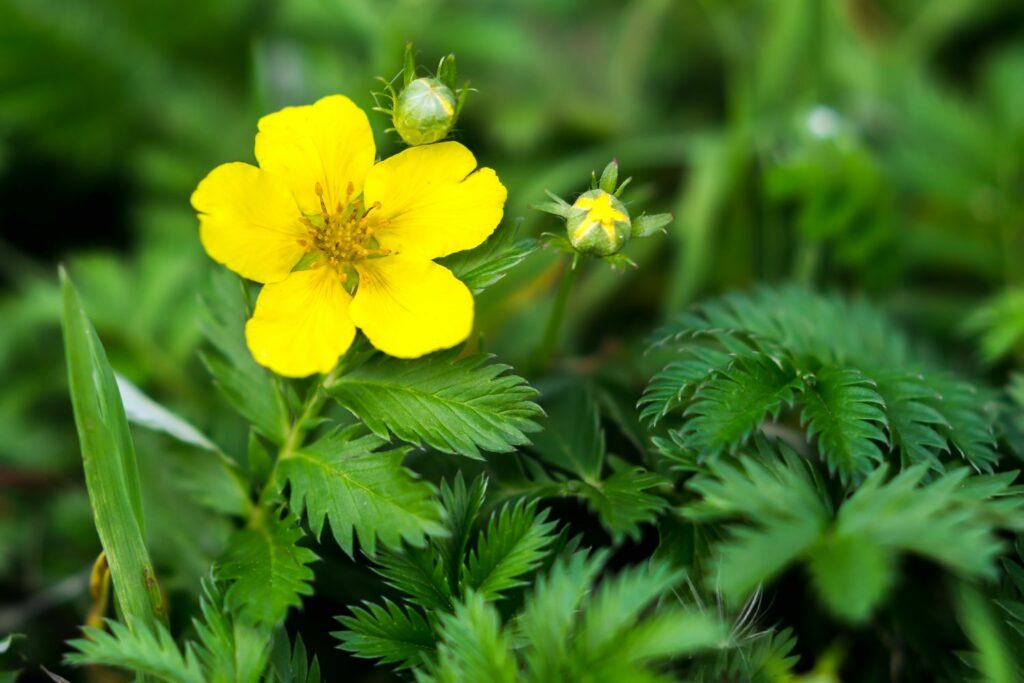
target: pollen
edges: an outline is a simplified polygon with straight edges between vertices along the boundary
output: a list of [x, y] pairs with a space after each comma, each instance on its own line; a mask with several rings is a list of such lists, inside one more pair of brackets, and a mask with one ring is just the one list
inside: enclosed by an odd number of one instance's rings
[[299, 220], [308, 228], [307, 237], [299, 241], [308, 252], [317, 252], [323, 256], [320, 262], [332, 267], [344, 276], [346, 265], [377, 256], [389, 255], [389, 250], [378, 248], [374, 235], [376, 231], [387, 225], [387, 221], [376, 217], [382, 207], [379, 201], [365, 208], [361, 197], [356, 196], [352, 182], [348, 185], [345, 202], [340, 202], [333, 208], [325, 206], [323, 187], [317, 182], [314, 189], [320, 203], [320, 216], [304, 217]]

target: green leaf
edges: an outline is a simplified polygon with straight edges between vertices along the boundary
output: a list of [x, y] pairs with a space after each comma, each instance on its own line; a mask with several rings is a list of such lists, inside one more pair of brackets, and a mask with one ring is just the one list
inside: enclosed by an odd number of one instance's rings
[[[891, 549], [918, 554], [938, 562], [963, 575], [984, 578], [995, 577], [995, 561], [1005, 545], [995, 534], [998, 517], [992, 517], [998, 501], [989, 501], [990, 492], [985, 492], [980, 496], [964, 495], [970, 481], [965, 467], [944, 476], [924, 486], [919, 485], [927, 472], [923, 464], [907, 469], [886, 482], [887, 467], [877, 469], [841, 508], [836, 521], [836, 534], [870, 538], [874, 542]], [[1016, 517], [1020, 520], [1019, 508]]]
[[378, 540], [387, 546], [397, 547], [403, 539], [414, 546], [422, 546], [425, 536], [444, 532], [440, 522], [440, 507], [433, 498], [433, 488], [428, 482], [415, 480], [410, 471], [402, 467], [405, 449], [377, 450], [386, 442], [375, 435], [360, 435], [361, 426], [354, 425], [343, 430], [333, 432], [320, 440], [282, 457], [278, 465], [279, 475], [291, 485], [290, 502], [296, 515], [307, 509], [310, 528], [319, 539], [322, 533], [325, 518], [330, 520], [332, 532], [339, 546], [350, 556], [353, 551], [353, 533], [357, 533], [364, 552], [373, 555]]
[[734, 358], [733, 354], [712, 346], [694, 346], [681, 351], [682, 359], [673, 361], [652, 377], [637, 406], [641, 408], [640, 417], [654, 426], [671, 411], [682, 406], [692, 395], [699, 384], [728, 367]]
[[436, 637], [433, 630], [419, 610], [413, 607], [401, 607], [385, 598], [383, 606], [368, 603], [365, 608], [351, 607], [352, 615], [337, 618], [348, 629], [331, 633], [342, 642], [339, 647], [361, 658], [378, 659], [383, 664], [396, 664], [399, 670], [421, 666], [426, 658], [433, 655], [436, 645]]
[[68, 645], [78, 651], [65, 655], [65, 662], [76, 666], [101, 665], [121, 668], [135, 673], [151, 675], [163, 681], [174, 683], [207, 683], [197, 659], [189, 647], [182, 655], [170, 634], [162, 624], [155, 623], [155, 631], [137, 620], [129, 618], [130, 627], [111, 620], [106, 621], [109, 631], [92, 627], [83, 628], [84, 638], [69, 641]]
[[777, 416], [784, 406], [792, 403], [796, 391], [803, 385], [791, 366], [772, 357], [742, 357], [700, 387], [686, 412], [687, 419], [682, 430], [687, 445], [698, 450], [705, 456], [713, 456], [726, 451], [733, 451], [751, 436], [767, 416]]
[[922, 374], [901, 369], [877, 372], [873, 374], [878, 392], [885, 404], [891, 444], [899, 453], [905, 467], [922, 462], [939, 471], [943, 469], [938, 457], [939, 452], [948, 450], [947, 442], [939, 431], [946, 423], [945, 418], [933, 406], [937, 398], [936, 392], [928, 386]]
[[914, 466], [886, 481], [887, 466], [875, 469], [833, 517], [827, 498], [812, 476], [813, 468], [787, 449], [780, 449], [782, 458], [763, 449], [759, 461], [743, 456], [739, 466], [723, 460], [709, 463], [708, 473], [694, 477], [687, 485], [701, 498], [683, 508], [684, 515], [696, 520], [735, 520], [724, 527], [724, 539], [713, 548], [714, 566], [708, 575], [708, 584], [723, 592], [732, 604], [737, 604], [759, 584], [768, 581], [799, 559], [808, 559], [814, 583], [827, 607], [843, 620], [861, 622], [871, 615], [895, 581], [894, 571], [899, 555], [910, 553], [930, 559], [967, 578], [993, 578], [996, 571], [995, 560], [1006, 546], [996, 534], [1001, 528], [1018, 529], [1024, 521], [1024, 502], [1011, 482], [1017, 474], [969, 476], [965, 467], [921, 485], [928, 471], [925, 465]]
[[550, 572], [538, 579], [533, 590], [527, 597], [525, 606], [517, 622], [518, 630], [529, 648], [530, 656], [525, 660], [534, 681], [558, 681], [568, 655], [571, 635], [574, 630], [578, 613], [608, 557], [607, 552], [598, 552], [592, 555], [585, 552], [578, 552], [556, 562]]
[[266, 646], [271, 634], [270, 625], [256, 625], [238, 618], [226, 609], [223, 596], [214, 581], [206, 581], [204, 585], [204, 593], [200, 599], [201, 619], [192, 619], [199, 640], [196, 649], [198, 657], [204, 668], [209, 674], [207, 683], [256, 683], [262, 679], [269, 653]]
[[995, 416], [991, 399], [969, 383], [946, 374], [934, 373], [927, 377], [929, 385], [936, 393], [937, 399], [933, 406], [943, 416], [945, 424], [939, 426], [939, 430], [965, 459], [978, 471], [992, 471], [1000, 456], [994, 449], [995, 438], [993, 431]]
[[244, 333], [248, 305], [244, 282], [223, 268], [213, 274], [203, 297], [204, 311], [200, 324], [203, 334], [214, 347], [215, 352], [203, 354], [202, 358], [218, 387], [232, 406], [256, 428], [275, 443], [281, 444], [290, 425], [285, 402], [271, 374], [255, 362], [246, 345]]
[[537, 245], [536, 240], [529, 238], [515, 240], [521, 220], [509, 228], [500, 228], [481, 245], [471, 250], [456, 253], [440, 259], [439, 263], [450, 270], [476, 294], [481, 292], [503, 279], [511, 269], [517, 266], [535, 250]]
[[982, 680], [994, 683], [1015, 683], [1020, 680], [1019, 654], [1008, 641], [990, 605], [990, 601], [975, 588], [965, 583], [957, 587], [956, 602], [957, 613], [965, 633], [976, 649], [969, 661], [980, 675]]
[[115, 373], [115, 378], [125, 410], [127, 418], [134, 424], [168, 435], [184, 443], [208, 451], [219, 452], [219, 448], [207, 437], [191, 424], [153, 400], [127, 379]]
[[152, 629], [163, 617], [163, 602], [145, 543], [145, 529], [138, 471], [134, 448], [119, 391], [102, 345], [86, 314], [73, 284], [62, 269], [60, 274], [63, 298], [62, 324], [71, 397], [82, 454], [84, 472], [97, 530], [110, 570], [118, 607], [128, 622]]
[[245, 477], [236, 464], [223, 454], [193, 451], [184, 453], [179, 452], [167, 454], [174, 482], [181, 490], [189, 494], [198, 503], [215, 512], [242, 517], [246, 517], [251, 513], [253, 505]]
[[641, 617], [644, 612], [651, 604], [681, 581], [684, 575], [682, 571], [672, 569], [667, 563], [655, 562], [647, 562], [626, 569], [601, 583], [581, 616], [575, 646], [583, 662], [596, 663], [605, 659], [618, 648], [619, 641]]
[[598, 404], [589, 388], [584, 383], [575, 383], [554, 396], [545, 406], [548, 417], [541, 432], [534, 436], [532, 449], [545, 461], [585, 480], [599, 480], [605, 459], [605, 433], [601, 426]]
[[366, 424], [372, 432], [382, 438], [388, 438], [389, 432], [404, 441], [418, 445], [424, 444], [441, 451], [480, 459], [480, 451], [509, 452], [528, 443], [526, 433], [538, 430], [535, 419], [543, 413], [531, 400], [537, 393], [523, 379], [508, 373], [510, 366], [489, 362], [490, 355], [478, 354], [459, 359], [456, 352], [445, 352], [416, 360], [402, 360], [379, 355], [341, 377], [328, 388], [331, 395]]
[[622, 465], [609, 477], [601, 481], [580, 483], [578, 494], [588, 502], [616, 543], [627, 537], [640, 540], [640, 524], [653, 522], [661, 511], [667, 508], [668, 502], [660, 496], [646, 492], [650, 489], [667, 484], [667, 480], [659, 475], [640, 468]]
[[279, 519], [276, 513], [266, 511], [255, 526], [237, 531], [232, 537], [223, 558], [218, 562], [215, 569], [218, 580], [232, 582], [225, 594], [225, 602], [230, 609], [237, 610], [253, 622], [274, 624], [283, 620], [289, 608], [301, 606], [301, 596], [314, 594], [311, 583], [314, 575], [308, 566], [318, 558], [313, 551], [297, 544], [304, 536], [291, 515]]
[[514, 657], [510, 637], [502, 629], [498, 612], [482, 595], [470, 592], [456, 607], [454, 613], [441, 615], [440, 632], [441, 642], [438, 649], [438, 663], [432, 669], [430, 675], [419, 678], [419, 683], [430, 681], [457, 683], [464, 681], [486, 681], [490, 683], [514, 683], [519, 680], [518, 666]]
[[832, 473], [838, 472], [844, 482], [864, 475], [884, 459], [877, 442], [887, 442], [882, 428], [886, 425], [883, 400], [873, 387], [873, 383], [857, 370], [834, 367], [823, 368], [814, 375], [813, 382], [809, 383], [800, 398], [803, 408], [801, 420], [810, 438], [817, 437], [820, 454]]
[[268, 678], [268, 683], [321, 683], [320, 667], [316, 655], [311, 662], [307, 659], [307, 650], [300, 634], [296, 636], [294, 647], [289, 646], [287, 633], [281, 627], [274, 639], [274, 645], [271, 655], [271, 665], [272, 677]]
[[479, 476], [467, 487], [460, 471], [450, 486], [446, 480], [441, 483], [440, 498], [445, 514], [445, 524], [448, 535], [437, 542], [437, 549], [442, 559], [449, 587], [459, 586], [463, 564], [469, 547], [470, 538], [476, 527], [476, 520], [484, 503], [488, 480], [483, 475]]
[[151, 399], [125, 378], [115, 375], [121, 397], [124, 402], [127, 417], [132, 423], [170, 436], [182, 442], [202, 449], [202, 453], [190, 452], [173, 454], [180, 487], [193, 494], [197, 501], [214, 511], [243, 516], [249, 513], [251, 506], [247, 482], [236, 464], [229, 458], [210, 440], [191, 425]]
[[811, 548], [823, 531], [823, 521], [815, 518], [782, 517], [766, 519], [750, 527], [737, 527], [732, 529], [726, 540], [716, 547], [716, 559], [712, 573], [708, 578], [708, 585], [713, 586], [724, 594], [732, 606], [739, 606], [759, 584], [770, 581]]
[[862, 536], [839, 536], [829, 535], [814, 548], [810, 556], [809, 568], [818, 593], [832, 613], [849, 622], [859, 623], [865, 621], [887, 594], [896, 577], [894, 559], [891, 551]]
[[493, 514], [469, 558], [465, 571], [465, 585], [488, 600], [496, 600], [506, 591], [525, 584], [525, 576], [538, 567], [544, 558], [546, 550], [555, 539], [555, 523], [546, 521], [547, 512], [536, 513], [536, 501], [527, 503], [522, 500], [514, 504], [507, 504]]
[[723, 460], [710, 462], [708, 474], [695, 476], [687, 485], [701, 497], [683, 509], [685, 515], [694, 520], [739, 519], [746, 524], [728, 526], [724, 540], [715, 546], [713, 564], [707, 582], [723, 592], [732, 605], [739, 604], [758, 584], [774, 577], [815, 543], [826, 528], [830, 515], [830, 510], [812, 475], [811, 468], [789, 449], [777, 447], [782, 457], [772, 451], [764, 440], [759, 440], [759, 459], [742, 456], [737, 464]]
[[453, 596], [443, 563], [432, 548], [419, 548], [407, 546], [399, 551], [386, 550], [380, 554], [375, 571], [382, 576], [387, 584], [403, 592], [417, 605], [434, 610], [451, 611]]

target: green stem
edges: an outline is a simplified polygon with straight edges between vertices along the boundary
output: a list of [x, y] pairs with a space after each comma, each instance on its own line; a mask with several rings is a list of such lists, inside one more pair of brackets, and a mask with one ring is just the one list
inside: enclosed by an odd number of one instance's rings
[[[269, 500], [277, 491], [277, 472], [280, 462], [289, 458], [303, 445], [303, 441], [309, 429], [310, 421], [318, 417], [327, 397], [326, 387], [330, 386], [344, 371], [346, 365], [344, 358], [329, 374], [325, 375], [317, 385], [311, 389], [298, 415], [289, 428], [275, 460], [270, 474], [259, 496], [259, 501], [261, 505]], [[258, 515], [260, 507], [256, 506], [253, 514]]]
[[548, 320], [542, 343], [537, 356], [538, 366], [541, 370], [549, 367], [557, 349], [562, 323], [571, 291], [581, 269], [579, 266], [580, 254], [574, 254], [568, 270], [562, 277], [551, 313]]

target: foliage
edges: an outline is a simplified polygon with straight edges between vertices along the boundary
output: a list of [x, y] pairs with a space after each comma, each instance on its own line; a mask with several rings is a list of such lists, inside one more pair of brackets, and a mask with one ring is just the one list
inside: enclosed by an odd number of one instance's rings
[[671, 433], [673, 443], [701, 461], [741, 447], [765, 418], [778, 418], [783, 409], [797, 407], [808, 440], [815, 439], [819, 454], [831, 473], [836, 473], [845, 481], [859, 481], [886, 458], [883, 447], [907, 465], [922, 463], [942, 472], [950, 454], [958, 454], [979, 471], [990, 471], [998, 456], [993, 448], [995, 411], [983, 391], [914, 355], [906, 338], [866, 303], [816, 295], [795, 287], [763, 288], [749, 295], [737, 294], [707, 303], [656, 333], [652, 345], [677, 347], [682, 358], [669, 364], [653, 378], [641, 402], [644, 417], [654, 424], [675, 410], [686, 416], [682, 427]]
[[811, 578], [826, 606], [840, 618], [860, 622], [870, 616], [890, 590], [896, 578], [895, 568], [900, 554], [913, 553], [947, 566], [962, 577], [995, 577], [997, 556], [1006, 550], [997, 533], [1002, 527], [1017, 531], [1024, 522], [1024, 508], [1011, 484], [1016, 474], [971, 476], [963, 467], [923, 484], [927, 468], [918, 464], [888, 479], [886, 465], [874, 470], [852, 496], [842, 501], [836, 512], [812, 465], [782, 445], [778, 456], [763, 439], [757, 443], [756, 457], [741, 457], [737, 464], [721, 462], [710, 465], [709, 473], [692, 478], [688, 484], [700, 497], [682, 510], [687, 517], [701, 521], [733, 519], [715, 553], [716, 561], [707, 580], [735, 603], [800, 559], [806, 561]]
[[[824, 3], [807, 0], [461, 3], [439, 0], [170, 3], [0, 1], [0, 193], [8, 226], [0, 244], [0, 681], [86, 679], [317, 683], [321, 680], [517, 680], [734, 681], [1017, 680], [1024, 677], [1024, 581], [1019, 463], [1024, 457], [1024, 231], [1024, 14], [1015, 0]], [[297, 381], [275, 376], [253, 360], [244, 337], [257, 290], [206, 258], [187, 196], [213, 164], [252, 157], [252, 135], [262, 114], [343, 92], [369, 112], [378, 75], [400, 74], [395, 94], [439, 61], [442, 81], [452, 77], [456, 52], [464, 98], [449, 135], [495, 171], [509, 192], [502, 225], [478, 248], [437, 259], [474, 293], [474, 330], [463, 346], [413, 360], [386, 358], [360, 337], [332, 373]], [[560, 219], [589, 187], [618, 191], [618, 167], [634, 180], [620, 196], [635, 234], [608, 266], [575, 256]], [[379, 159], [401, 152], [401, 138], [387, 133], [375, 139]], [[368, 115], [377, 131], [393, 122], [379, 112]]]
[[[507, 503], [485, 520], [478, 512], [488, 484], [480, 477], [467, 486], [461, 476], [442, 488], [452, 537], [456, 547], [440, 539], [425, 550], [412, 548], [380, 558], [379, 572], [391, 586], [403, 593], [402, 605], [391, 601], [352, 608], [350, 615], [338, 618], [347, 629], [337, 633], [343, 648], [359, 656], [413, 670], [418, 681], [492, 680], [577, 680], [586, 674], [609, 680], [657, 680], [653, 664], [715, 646], [726, 637], [717, 620], [697, 610], [673, 606], [649, 610], [683, 575], [665, 563], [649, 563], [621, 573], [594, 586], [608, 557], [602, 551], [594, 554], [572, 549], [575, 543], [557, 542], [554, 526], [533, 504]], [[542, 566], [531, 591], [522, 590]], [[479, 525], [477, 533], [465, 532]]]

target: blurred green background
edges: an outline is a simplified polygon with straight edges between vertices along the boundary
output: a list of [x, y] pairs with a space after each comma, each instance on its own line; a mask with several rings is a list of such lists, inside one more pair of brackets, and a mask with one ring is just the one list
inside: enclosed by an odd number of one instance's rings
[[[950, 365], [980, 372], [996, 385], [1024, 358], [1024, 4], [1017, 0], [488, 0], [468, 1], [317, 0], [263, 1], [0, 0], [0, 616], [0, 631], [29, 634], [21, 649], [33, 662], [58, 667], [62, 640], [73, 636], [88, 607], [86, 576], [99, 547], [92, 526], [66, 390], [58, 320], [57, 262], [67, 262], [117, 370], [220, 440], [244, 452], [244, 429], [222, 414], [197, 355], [199, 292], [215, 267], [201, 251], [188, 195], [209, 168], [229, 160], [251, 161], [256, 119], [282, 106], [343, 92], [368, 110], [377, 77], [398, 72], [405, 41], [413, 41], [422, 65], [456, 52], [460, 74], [475, 86], [455, 135], [496, 171], [510, 190], [505, 224], [531, 236], [560, 226], [552, 217], [528, 210], [549, 189], [570, 199], [614, 156], [633, 179], [630, 208], [675, 213], [668, 235], [637, 242], [626, 249], [640, 268], [615, 274], [601, 263], [587, 268], [569, 308], [569, 344], [580, 366], [629, 359], [642, 383], [644, 368], [629, 351], [658, 321], [703, 296], [766, 282], [795, 280], [822, 289], [865, 293], [929, 343]], [[226, 522], [184, 502], [188, 457], [163, 439], [139, 434], [138, 450], [147, 486], [152, 547], [167, 591], [191, 597], [228, 532]], [[481, 344], [515, 365], [523, 364], [542, 333], [560, 263], [556, 253], [539, 252], [477, 302]], [[400, 149], [384, 115], [370, 114], [382, 157]], [[342, 611], [329, 597], [325, 614]]]

